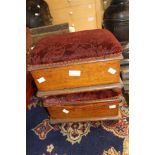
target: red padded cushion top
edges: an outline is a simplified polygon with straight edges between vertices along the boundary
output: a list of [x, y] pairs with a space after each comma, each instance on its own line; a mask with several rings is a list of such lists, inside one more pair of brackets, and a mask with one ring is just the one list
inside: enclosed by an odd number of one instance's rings
[[77, 93], [68, 94], [62, 95], [50, 96], [46, 98], [43, 100], [44, 106], [49, 106], [51, 104], [56, 104], [54, 103], [60, 104], [64, 103], [77, 102], [81, 101], [85, 102], [86, 101], [99, 100], [112, 99], [116, 98], [122, 94], [121, 92], [121, 88], [120, 90], [117, 90], [117, 92], [111, 89], [107, 90], [102, 90], [89, 92]]
[[113, 57], [120, 54], [122, 52], [122, 48], [120, 43], [119, 42], [111, 32], [105, 29], [97, 29], [93, 30], [88, 30], [70, 33], [61, 34], [48, 37], [42, 39], [36, 43], [35, 47], [32, 51], [28, 60], [28, 64], [31, 65], [50, 64], [68, 61], [73, 61], [75, 60], [100, 57], [100, 58]]

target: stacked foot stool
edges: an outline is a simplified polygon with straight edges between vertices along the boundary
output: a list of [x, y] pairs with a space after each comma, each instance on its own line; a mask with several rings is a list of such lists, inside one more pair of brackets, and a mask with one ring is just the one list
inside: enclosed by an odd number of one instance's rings
[[28, 63], [28, 69], [31, 73], [34, 79], [38, 89], [37, 96], [42, 98], [44, 106], [47, 108], [51, 119], [51, 123], [69, 122], [84, 121], [89, 121], [113, 119], [119, 119], [119, 105], [123, 102], [121, 90], [123, 85], [120, 79], [120, 61], [122, 58], [122, 47], [121, 45], [111, 32], [105, 29], [94, 29], [96, 30], [91, 30], [68, 33], [51, 36], [44, 38], [37, 42], [37, 43], [32, 51], [27, 63]]

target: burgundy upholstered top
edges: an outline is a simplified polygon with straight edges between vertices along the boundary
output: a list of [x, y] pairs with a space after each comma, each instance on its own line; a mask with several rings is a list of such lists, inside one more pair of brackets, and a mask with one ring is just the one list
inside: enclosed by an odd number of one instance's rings
[[114, 36], [111, 32], [105, 29], [96, 29], [94, 30], [88, 30], [70, 33], [61, 34], [48, 37], [44, 38], [37, 42], [35, 47], [32, 51], [29, 59], [28, 60], [28, 64], [30, 65], [51, 64], [61, 62], [78, 60], [90, 58], [94, 58], [98, 57], [105, 58], [110, 56], [112, 57], [118, 55], [122, 52], [122, 48], [119, 42]]
[[117, 91], [117, 92], [111, 89], [107, 90], [103, 90], [90, 92], [79, 93], [76, 93], [64, 95], [60, 95], [47, 97], [47, 98], [43, 100], [44, 106], [48, 106], [52, 104], [57, 104], [55, 103], [60, 104], [65, 103], [76, 102], [83, 101], [83, 102], [87, 101], [98, 100], [102, 100], [116, 98], [121, 95], [121, 90]]

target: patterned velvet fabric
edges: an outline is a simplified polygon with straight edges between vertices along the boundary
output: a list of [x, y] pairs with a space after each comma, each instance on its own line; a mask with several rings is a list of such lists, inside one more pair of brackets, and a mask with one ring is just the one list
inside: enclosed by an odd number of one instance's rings
[[64, 103], [74, 102], [81, 101], [88, 101], [95, 100], [106, 99], [115, 98], [119, 96], [120, 94], [121, 96], [121, 90], [117, 90], [117, 92], [111, 89], [107, 90], [94, 91], [90, 92], [76, 93], [64, 95], [51, 96], [46, 98], [45, 100], [44, 98], [44, 106], [49, 106], [51, 104], [55, 104], [55, 103], [59, 104]]
[[111, 32], [105, 29], [96, 29], [94, 30], [89, 30], [71, 33], [61, 34], [44, 38], [37, 43], [35, 47], [31, 53], [30, 57], [28, 60], [28, 64], [30, 65], [51, 64], [61, 62], [78, 60], [92, 58], [101, 58], [112, 57], [118, 55], [122, 52], [122, 48], [119, 42], [118, 41]]

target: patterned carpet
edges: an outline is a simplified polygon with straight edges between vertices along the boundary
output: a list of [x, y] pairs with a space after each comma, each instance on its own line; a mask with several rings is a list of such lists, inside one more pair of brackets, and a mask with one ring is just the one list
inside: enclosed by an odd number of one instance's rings
[[49, 124], [49, 118], [46, 109], [34, 102], [33, 104], [29, 105], [29, 109], [26, 116], [27, 122], [27, 142], [26, 146], [27, 150], [27, 155], [128, 155], [128, 121], [129, 123], [128, 116], [128, 107], [126, 104], [120, 106], [121, 115], [121, 119], [118, 121], [101, 121], [91, 122], [67, 123], [52, 125]]

